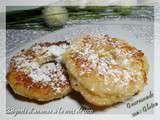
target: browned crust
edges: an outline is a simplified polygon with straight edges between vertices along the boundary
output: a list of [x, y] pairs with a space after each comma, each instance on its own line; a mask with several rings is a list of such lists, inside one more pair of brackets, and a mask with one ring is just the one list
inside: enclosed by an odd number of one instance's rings
[[[33, 83], [32, 78], [28, 77], [23, 71], [17, 71], [16, 68], [15, 64], [13, 61], [10, 63], [9, 70], [7, 73], [6, 78], [9, 84], [15, 93], [28, 98], [30, 99], [34, 99], [40, 101], [48, 101], [53, 99], [60, 98], [68, 94], [71, 90], [70, 84], [68, 78], [68, 74], [67, 76], [66, 72], [62, 74], [65, 74], [67, 78], [66, 83], [65, 85], [60, 83], [59, 84], [60, 92], [58, 92], [54, 91], [51, 85], [45, 83], [45, 84], [41, 82], [34, 82]], [[40, 43], [41, 46], [45, 46], [58, 45], [68, 44], [68, 43], [64, 41], [59, 41], [61, 42], [55, 42], [49, 43], [51, 42]], [[26, 56], [32, 56], [33, 58], [37, 56], [33, 53], [31, 48], [28, 49], [20, 51]], [[55, 85], [57, 84], [56, 82]], [[16, 57], [15, 55], [14, 57]], [[53, 82], [52, 80], [51, 82]]]
[[[67, 63], [71, 64], [75, 64], [74, 65], [75, 68], [71, 68], [73, 71], [73, 69], [77, 71], [76, 74], [78, 74], [81, 68], [81, 65], [84, 64], [86, 65], [88, 63], [87, 59], [81, 57], [78, 50], [84, 47], [82, 46], [86, 44], [88, 44], [86, 43], [91, 44], [92, 47], [94, 44], [91, 39], [92, 39], [92, 36], [85, 36], [85, 37], [78, 39], [77, 40], [79, 44], [77, 44], [81, 46], [80, 47], [78, 46], [79, 47], [75, 50], [76, 49], [69, 49], [63, 57], [64, 57], [63, 60], [64, 58], [64, 63], [69, 64]], [[137, 63], [137, 64], [141, 66], [141, 70], [139, 70], [143, 73], [142, 75], [143, 79], [141, 80], [144, 81], [144, 84], [147, 84], [148, 80], [147, 75], [147, 71], [145, 67], [144, 57], [145, 57], [143, 52], [141, 50], [137, 50], [136, 48], [131, 46], [126, 42], [122, 40], [122, 45], [117, 47], [120, 48], [127, 50], [125, 51], [132, 51], [136, 50], [136, 52], [131, 56]], [[105, 104], [97, 103], [94, 101], [92, 101], [86, 98], [84, 94], [83, 96], [83, 91], [80, 90], [73, 87], [75, 86], [71, 84], [74, 90], [75, 90], [81, 93], [81, 94], [84, 98], [87, 101], [92, 104], [96, 106], [104, 107], [108, 107], [113, 105], [117, 103], [114, 103], [110, 105], [106, 104], [105, 106]], [[130, 80], [129, 83], [130, 84], [133, 86], [135, 86], [136, 82], [132, 80]], [[91, 75], [86, 75], [89, 73], [84, 73], [83, 76], [88, 77], [86, 76], [90, 76]], [[116, 38], [112, 38], [112, 40], [117, 41], [115, 40], [120, 40]], [[116, 67], [117, 70], [117, 67], [121, 67], [122, 66], [113, 66], [113, 68]], [[71, 72], [69, 67], [68, 70], [69, 71]], [[70, 77], [71, 81], [73, 80]], [[76, 78], [73, 79], [76, 81]], [[72, 76], [72, 73], [68, 73], [71, 74]], [[73, 44], [75, 45], [74, 42]]]

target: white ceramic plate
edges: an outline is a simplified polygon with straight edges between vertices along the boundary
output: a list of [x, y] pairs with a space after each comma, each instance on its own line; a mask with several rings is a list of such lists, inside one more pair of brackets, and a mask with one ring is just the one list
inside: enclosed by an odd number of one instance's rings
[[[153, 42], [147, 41], [147, 38], [144, 38], [145, 35], [147, 31], [144, 29], [149, 29], [151, 28], [147, 25], [151, 26], [150, 22], [146, 24], [143, 24], [143, 22], [136, 22], [138, 23], [132, 22], [128, 22], [128, 24], [124, 23], [125, 24], [117, 24], [115, 21], [115, 24], [111, 24], [89, 25], [77, 25], [72, 27], [61, 29], [63, 30], [56, 31], [48, 35], [34, 41], [35, 42], [54, 41], [69, 40], [82, 35], [90, 33], [92, 34], [101, 33], [108, 34], [114, 37], [117, 37], [125, 40], [129, 42], [137, 48], [143, 51], [148, 59], [150, 67], [149, 68], [149, 84], [145, 87], [143, 91], [138, 94], [131, 99], [123, 103], [121, 103], [112, 107], [107, 108], [103, 109], [96, 109], [93, 114], [99, 114], [97, 113], [106, 114], [130, 114], [143, 107], [147, 102], [151, 102], [153, 100], [151, 99], [150, 99], [129, 109], [126, 107], [127, 103], [131, 103], [149, 94], [149, 92], [153, 90], [153, 73], [154, 51]], [[8, 86], [7, 89], [6, 96], [7, 100], [6, 103], [7, 109], [7, 113], [11, 113], [11, 111], [17, 111], [21, 110], [36, 111], [36, 110], [41, 112], [46, 111], [44, 112], [54, 111], [51, 113], [59, 113], [55, 111], [59, 111], [60, 114], [67, 111], [80, 111], [82, 107], [83, 108], [89, 108], [84, 100], [82, 99], [74, 93], [63, 98], [58, 100], [54, 100], [50, 102], [42, 104], [33, 102], [16, 95], [13, 94], [12, 90], [8, 89]], [[29, 47], [34, 43], [27, 43], [29, 44], [21, 45], [18, 49], [17, 47], [17, 51], [13, 51], [9, 56], [7, 60], [18, 51], [23, 48]], [[152, 33], [150, 33], [151, 37]]]

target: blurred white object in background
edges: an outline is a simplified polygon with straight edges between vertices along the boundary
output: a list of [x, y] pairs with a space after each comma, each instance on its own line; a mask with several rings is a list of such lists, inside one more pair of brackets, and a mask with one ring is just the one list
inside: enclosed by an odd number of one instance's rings
[[50, 27], [57, 26], [61, 26], [65, 24], [68, 19], [68, 15], [67, 11], [65, 7], [51, 6], [47, 7], [46, 7], [43, 12], [43, 16], [46, 22], [49, 26]]

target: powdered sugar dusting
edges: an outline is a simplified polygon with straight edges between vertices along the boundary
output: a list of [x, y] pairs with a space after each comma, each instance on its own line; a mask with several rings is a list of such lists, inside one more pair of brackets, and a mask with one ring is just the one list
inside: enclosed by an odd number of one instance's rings
[[74, 44], [71, 48], [71, 53], [72, 59], [79, 60], [80, 62], [80, 76], [85, 75], [83, 74], [89, 73], [93, 71], [106, 79], [108, 78], [111, 79], [115, 82], [120, 81], [124, 81], [124, 83], [127, 83], [122, 85], [126, 85], [129, 83], [126, 81], [135, 80], [140, 80], [141, 77], [136, 77], [136, 79], [133, 77], [138, 76], [142, 76], [143, 74], [142, 72], [138, 72], [134, 71], [130, 68], [132, 62], [134, 61], [133, 54], [137, 53], [139, 51], [136, 49], [132, 50], [125, 48], [126, 43], [122, 41], [114, 39], [107, 35], [99, 35], [93, 36], [89, 35], [82, 38], [80, 39], [82, 45], [80, 46], [74, 46]]
[[[32, 53], [33, 51], [35, 57], [29, 56], [31, 55], [26, 56], [24, 53], [28, 51], [30, 49], [25, 50], [21, 52], [16, 56], [15, 55], [12, 59], [12, 62], [15, 66], [17, 71], [21, 71], [25, 73], [27, 76], [31, 78], [34, 83], [39, 82], [43, 83], [44, 85], [48, 84], [52, 86], [53, 90], [61, 92], [60, 91], [60, 86], [67, 84], [68, 84], [67, 78], [66, 77], [64, 73], [64, 69], [61, 64], [60, 61], [55, 59], [56, 58], [60, 56], [65, 50], [66, 46], [67, 47], [66, 43], [65, 45], [52, 45], [48, 47], [44, 46], [40, 46], [39, 44], [35, 44], [35, 45], [31, 47]], [[38, 57], [41, 58], [42, 63], [40, 63], [37, 59]], [[47, 57], [49, 60], [49, 61], [46, 59]]]
[[[48, 52], [52, 53], [51, 52], [55, 54], [53, 55], [59, 56], [64, 53], [65, 49], [61, 48], [63, 47], [56, 46], [51, 46], [50, 48], [49, 46]], [[62, 46], [64, 47], [66, 46]]]

